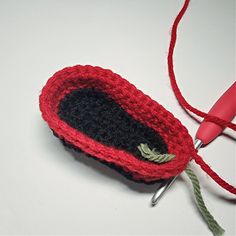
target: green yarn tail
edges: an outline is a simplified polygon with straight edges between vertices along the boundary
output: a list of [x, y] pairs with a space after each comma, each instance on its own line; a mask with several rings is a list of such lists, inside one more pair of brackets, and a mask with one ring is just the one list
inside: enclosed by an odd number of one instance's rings
[[[195, 198], [196, 203], [199, 210], [207, 224], [209, 228], [215, 236], [222, 236], [225, 231], [217, 222], [208, 210], [205, 204], [201, 193], [201, 189], [199, 181], [196, 175], [192, 169], [188, 165], [185, 170], [185, 172], [188, 176], [191, 181]], [[171, 160], [176, 156], [172, 154], [161, 154], [154, 149], [150, 149], [147, 144], [141, 144], [137, 147], [141, 153], [143, 157], [150, 161], [155, 162], [161, 164], [161, 163], [165, 163]]]
[[199, 181], [196, 175], [193, 171], [188, 165], [186, 169], [185, 168], [185, 173], [187, 174], [190, 179], [192, 183], [193, 189], [194, 194], [196, 203], [198, 208], [206, 222], [209, 228], [213, 233], [216, 236], [218, 236], [223, 235], [223, 234], [225, 231], [217, 222], [208, 210], [204, 202], [201, 192], [201, 188], [199, 182]]

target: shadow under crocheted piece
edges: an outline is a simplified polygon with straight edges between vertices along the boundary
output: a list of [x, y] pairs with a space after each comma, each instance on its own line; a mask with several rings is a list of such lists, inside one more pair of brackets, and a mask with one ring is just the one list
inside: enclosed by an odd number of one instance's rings
[[[160, 135], [151, 128], [144, 125], [133, 118], [112, 99], [109, 96], [102, 92], [93, 88], [81, 88], [68, 94], [60, 101], [58, 111], [58, 116], [72, 127], [82, 132], [95, 140], [108, 146], [127, 151], [131, 153], [138, 158], [144, 160], [140, 152], [137, 147], [141, 143], [145, 143], [149, 145], [149, 147], [154, 148], [161, 153], [166, 153], [168, 152], [166, 144]], [[126, 172], [121, 169], [109, 164], [109, 166], [114, 168], [127, 177], [132, 178], [131, 173]], [[65, 145], [78, 151], [78, 149], [63, 141]]]

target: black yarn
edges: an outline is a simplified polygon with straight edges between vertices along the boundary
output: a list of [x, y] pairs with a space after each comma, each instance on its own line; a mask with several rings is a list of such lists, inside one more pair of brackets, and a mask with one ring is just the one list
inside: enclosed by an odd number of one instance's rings
[[[132, 173], [125, 170], [123, 168], [112, 163], [110, 163], [104, 160], [99, 159], [96, 157], [83, 152], [80, 148], [76, 147], [73, 145], [67, 142], [64, 139], [60, 138], [53, 130], [53, 133], [56, 137], [60, 139], [62, 143], [65, 147], [78, 153], [82, 153], [85, 154], [90, 157], [97, 161], [98, 161], [103, 164], [104, 164], [110, 168], [114, 169], [116, 171], [121, 174], [128, 179], [133, 181], [137, 183], [144, 183], [148, 185], [155, 184], [153, 183], [160, 182], [160, 180], [156, 181], [150, 181], [148, 182], [142, 179], [139, 180], [134, 178], [133, 177]], [[76, 158], [75, 158], [76, 160], [78, 159]]]
[[93, 139], [108, 146], [110, 146], [127, 151], [139, 159], [143, 159], [137, 147], [141, 143], [147, 143], [150, 148], [154, 148], [161, 153], [168, 153], [167, 145], [159, 134], [151, 128], [146, 126], [133, 118], [112, 99], [104, 93], [93, 88], [84, 88], [73, 91], [62, 99], [59, 105], [59, 109], [58, 113], [59, 117], [71, 126], [87, 135]]

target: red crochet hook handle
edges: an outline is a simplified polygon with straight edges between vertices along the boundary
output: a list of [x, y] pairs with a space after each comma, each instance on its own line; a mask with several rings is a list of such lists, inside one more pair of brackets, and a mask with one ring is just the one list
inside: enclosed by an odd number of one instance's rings
[[[236, 114], [236, 82], [234, 82], [231, 86], [217, 101], [210, 110], [208, 114], [212, 115], [230, 122], [235, 116]], [[225, 127], [221, 127], [221, 126], [209, 121], [203, 121], [198, 129], [197, 133], [196, 134], [196, 139], [200, 140], [202, 144], [206, 145], [216, 138], [223, 131]]]

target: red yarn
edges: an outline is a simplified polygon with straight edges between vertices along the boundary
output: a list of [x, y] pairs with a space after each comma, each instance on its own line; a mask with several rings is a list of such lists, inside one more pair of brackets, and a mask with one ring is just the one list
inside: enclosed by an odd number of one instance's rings
[[[126, 172], [131, 173], [134, 180], [142, 180], [146, 182], [150, 182], [161, 179], [166, 179], [180, 174], [186, 167], [195, 152], [192, 139], [187, 130], [173, 115], [162, 106], [117, 74], [105, 69], [98, 67], [77, 65], [72, 67], [65, 68], [52, 76], [44, 87], [40, 96], [40, 107], [43, 117], [50, 127], [58, 136], [58, 137], [98, 159], [123, 168]], [[129, 114], [136, 120], [151, 128], [161, 135], [168, 147], [168, 151], [176, 156], [172, 161], [160, 165], [139, 159], [130, 153], [112, 146], [108, 146], [95, 140], [82, 132], [72, 127], [60, 118], [58, 114], [58, 109], [61, 99], [71, 92], [81, 88], [95, 88], [107, 94]]]
[[178, 25], [186, 11], [189, 4], [190, 0], [185, 0], [185, 2], [182, 8], [176, 18], [173, 24], [171, 32], [171, 38], [169, 48], [168, 56], [167, 61], [168, 59], [168, 65], [169, 75], [172, 87], [173, 90], [178, 101], [183, 108], [188, 110], [199, 116], [204, 118], [208, 121], [214, 122], [215, 123], [223, 127], [227, 127], [236, 130], [236, 124], [227, 121], [218, 117], [210, 115], [195, 108], [188, 103], [181, 93], [181, 92], [177, 84], [173, 67], [173, 55], [177, 37], [177, 31]]
[[234, 194], [236, 194], [236, 188], [228, 183], [224, 180], [215, 172], [209, 167], [209, 165], [204, 162], [201, 156], [200, 156], [196, 153], [193, 158], [198, 165], [200, 165], [200, 166], [211, 178], [223, 188], [230, 192]]
[[[182, 8], [176, 18], [173, 24], [171, 32], [171, 38], [169, 47], [168, 58], [167, 57], [168, 65], [169, 77], [170, 79], [172, 88], [178, 101], [183, 108], [188, 110], [201, 117], [205, 118], [205, 120], [213, 122], [223, 127], [227, 127], [236, 130], [236, 124], [233, 123], [208, 114], [201, 111], [195, 108], [188, 103], [183, 96], [177, 84], [173, 67], [173, 55], [177, 37], [177, 31], [178, 25], [186, 11], [188, 7], [190, 0], [185, 0], [184, 4]], [[234, 194], [236, 194], [236, 188], [225, 181], [210, 168], [197, 153], [195, 153], [193, 158], [198, 165], [217, 183], [223, 188], [228, 191]]]

